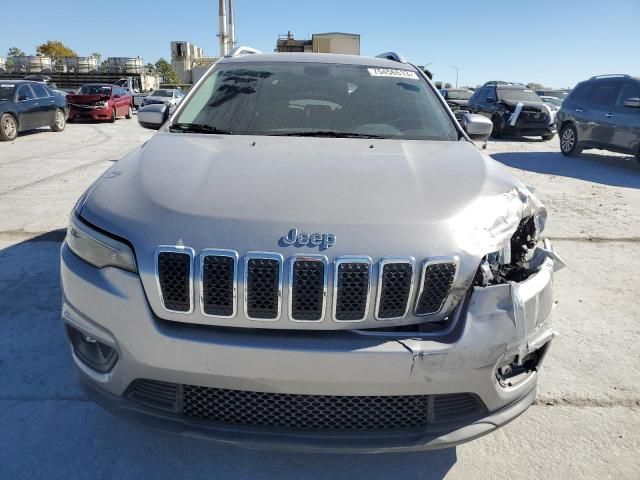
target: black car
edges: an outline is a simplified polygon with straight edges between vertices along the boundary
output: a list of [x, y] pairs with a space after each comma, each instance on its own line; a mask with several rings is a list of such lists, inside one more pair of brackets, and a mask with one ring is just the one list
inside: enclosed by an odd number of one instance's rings
[[464, 89], [441, 89], [440, 92], [448, 104], [452, 111], [463, 110], [467, 110], [468, 106], [468, 102], [474, 92], [470, 90]]
[[593, 77], [578, 84], [564, 101], [558, 115], [559, 132], [561, 153], [568, 156], [578, 155], [583, 149], [594, 148], [634, 155], [640, 162], [640, 78], [626, 75], [603, 75]]
[[7, 141], [14, 140], [19, 132], [47, 126], [57, 132], [64, 130], [68, 113], [68, 107], [64, 96], [56, 93], [43, 83], [34, 81], [18, 80], [2, 80], [0, 84], [0, 141]]
[[550, 140], [556, 132], [556, 124], [550, 110], [533, 90], [528, 89], [524, 84], [499, 81], [491, 81], [486, 83], [473, 94], [468, 103], [468, 109], [473, 113], [478, 113], [489, 117], [494, 125], [492, 134], [493, 138], [500, 138], [504, 135], [541, 136], [544, 140]]

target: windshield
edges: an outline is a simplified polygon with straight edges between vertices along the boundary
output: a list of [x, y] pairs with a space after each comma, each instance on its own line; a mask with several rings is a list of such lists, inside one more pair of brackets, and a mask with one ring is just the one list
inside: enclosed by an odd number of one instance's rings
[[151, 96], [166, 97], [172, 97], [173, 95], [173, 90], [159, 89], [157, 90], [152, 91]]
[[474, 93], [469, 91], [464, 91], [448, 90], [447, 93], [447, 97], [445, 97], [449, 100], [468, 100], [471, 96]]
[[0, 101], [7, 101], [12, 99], [13, 97], [15, 86], [14, 84], [0, 84]]
[[111, 92], [111, 87], [102, 85], [84, 85], [79, 89], [78, 93], [82, 95], [92, 95], [96, 94], [110, 96]]
[[434, 91], [413, 71], [397, 69], [381, 69], [364, 66], [317, 63], [254, 63], [222, 64], [208, 76], [174, 120], [173, 125], [197, 125], [200, 131], [261, 135], [312, 135], [325, 136], [371, 136], [387, 138], [430, 140], [458, 140], [458, 135], [453, 123], [438, 100]]
[[526, 89], [498, 89], [499, 100], [504, 100], [512, 102], [535, 102], [540, 103], [541, 101], [540, 97], [532, 90]]

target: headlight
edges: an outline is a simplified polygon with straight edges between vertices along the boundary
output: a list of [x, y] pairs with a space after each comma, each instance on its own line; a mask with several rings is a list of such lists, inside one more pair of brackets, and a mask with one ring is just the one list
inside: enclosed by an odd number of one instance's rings
[[133, 252], [129, 246], [93, 229], [80, 221], [74, 212], [71, 216], [66, 238], [66, 242], [72, 252], [82, 259], [95, 267], [102, 268], [110, 266], [120, 268], [133, 272], [137, 272], [136, 262]]

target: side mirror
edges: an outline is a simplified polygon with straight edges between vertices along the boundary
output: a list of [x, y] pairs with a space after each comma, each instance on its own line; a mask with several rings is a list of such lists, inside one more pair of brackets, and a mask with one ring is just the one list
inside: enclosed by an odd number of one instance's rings
[[492, 97], [487, 97], [486, 100], [487, 103], [494, 103], [496, 102], [496, 98]]
[[169, 108], [164, 104], [152, 104], [140, 108], [137, 115], [138, 121], [142, 127], [157, 130], [166, 122], [169, 117]]
[[471, 139], [485, 141], [490, 135], [493, 128], [493, 122], [483, 115], [467, 113], [462, 116], [462, 127], [469, 137]]
[[625, 107], [634, 108], [640, 108], [640, 98], [635, 97], [633, 98], [629, 98], [624, 101], [624, 105]]

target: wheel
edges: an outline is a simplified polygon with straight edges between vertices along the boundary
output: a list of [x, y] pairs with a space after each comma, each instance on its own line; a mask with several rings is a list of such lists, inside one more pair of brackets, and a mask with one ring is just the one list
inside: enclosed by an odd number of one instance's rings
[[493, 128], [492, 130], [491, 137], [496, 138], [494, 139], [499, 139], [503, 137], [501, 130], [501, 117], [497, 116], [493, 116], [495, 117], [492, 117]]
[[132, 119], [133, 115], [133, 109], [131, 105], [129, 105], [127, 114], [126, 114], [125, 118], [128, 119]]
[[560, 131], [560, 146], [562, 154], [566, 156], [577, 156], [582, 152], [582, 148], [578, 146], [578, 140], [577, 131], [575, 127], [571, 124], [564, 125]]
[[114, 107], [112, 110], [112, 114], [110, 119], [110, 123], [114, 123], [116, 119], [116, 110]]
[[0, 141], [9, 141], [13, 140], [17, 137], [18, 131], [18, 124], [17, 119], [12, 115], [7, 113], [0, 116]]
[[549, 135], [544, 135], [542, 136], [542, 140], [546, 141], [551, 140], [554, 136], [556, 134], [547, 134]]
[[60, 132], [64, 130], [66, 125], [66, 121], [65, 114], [64, 110], [58, 108], [55, 113], [54, 120], [50, 127], [52, 131], [56, 132]]

